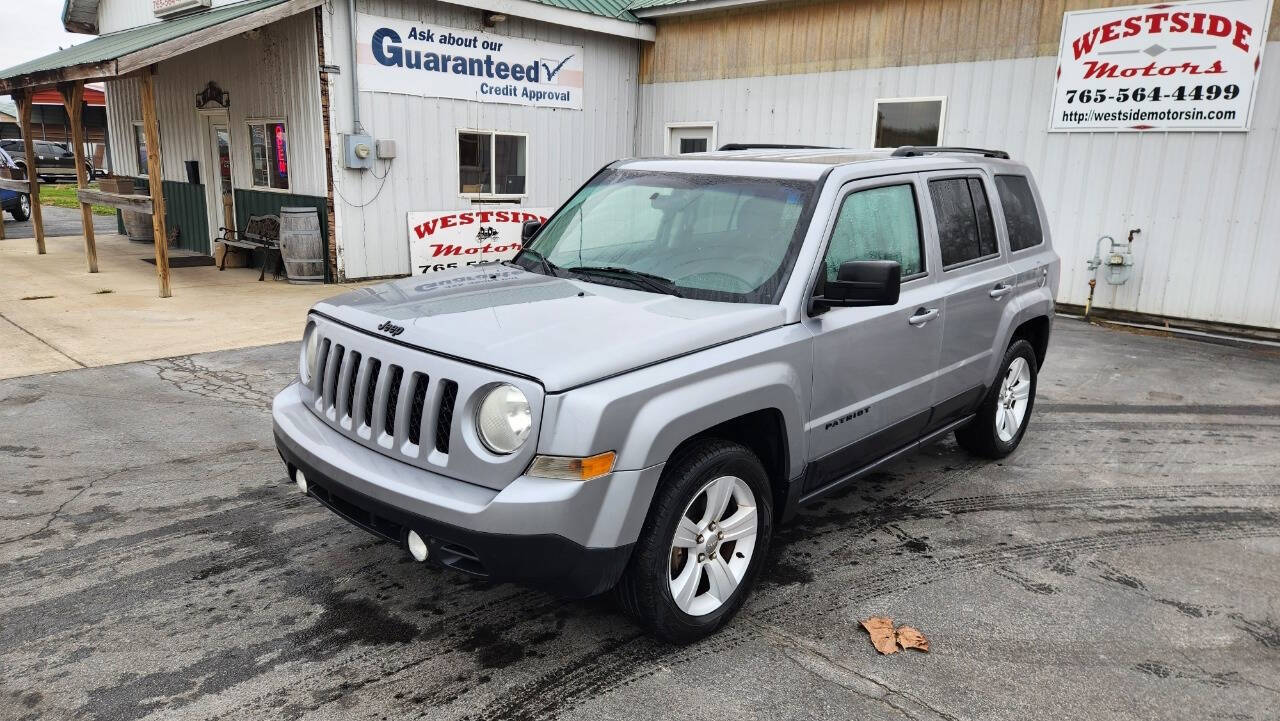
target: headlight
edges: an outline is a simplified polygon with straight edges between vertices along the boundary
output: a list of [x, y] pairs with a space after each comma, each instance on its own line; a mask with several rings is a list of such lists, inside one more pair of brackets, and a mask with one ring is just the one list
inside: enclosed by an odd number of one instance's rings
[[479, 405], [476, 416], [476, 427], [480, 438], [488, 449], [495, 453], [504, 455], [512, 453], [523, 445], [531, 431], [531, 410], [526, 397], [518, 388], [508, 384], [502, 384], [491, 389]]
[[309, 322], [304, 333], [299, 362], [299, 373], [304, 384], [310, 384], [317, 371], [315, 366], [318, 361], [318, 355], [319, 335], [313, 322]]

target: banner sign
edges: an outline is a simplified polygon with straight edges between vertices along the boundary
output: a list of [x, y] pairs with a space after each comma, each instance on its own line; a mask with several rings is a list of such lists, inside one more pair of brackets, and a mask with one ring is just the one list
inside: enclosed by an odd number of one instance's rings
[[1050, 131], [1248, 131], [1265, 46], [1271, 0], [1194, 0], [1190, 2], [1067, 12], [1064, 16]]
[[426, 274], [488, 262], [510, 259], [520, 250], [522, 225], [525, 220], [545, 221], [555, 208], [477, 208], [465, 211], [455, 210], [408, 213], [410, 256], [414, 274]]
[[576, 109], [583, 109], [584, 48], [362, 14], [357, 16], [357, 68], [360, 90], [531, 106]]

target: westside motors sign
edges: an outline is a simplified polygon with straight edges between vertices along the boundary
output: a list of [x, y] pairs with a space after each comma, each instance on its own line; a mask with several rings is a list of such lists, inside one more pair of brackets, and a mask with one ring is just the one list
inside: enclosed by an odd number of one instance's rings
[[1202, 0], [1190, 2], [1065, 13], [1050, 126], [1052, 131], [1243, 131], [1248, 129], [1265, 46], [1271, 0]]
[[408, 217], [411, 262], [414, 274], [427, 274], [512, 258], [521, 248], [521, 233], [524, 222], [530, 220], [544, 222], [554, 209], [538, 208], [481, 209], [463, 211], [453, 210], [426, 212], [409, 212]]
[[362, 90], [487, 102], [582, 110], [583, 106], [583, 48], [361, 14], [357, 16], [357, 73]]

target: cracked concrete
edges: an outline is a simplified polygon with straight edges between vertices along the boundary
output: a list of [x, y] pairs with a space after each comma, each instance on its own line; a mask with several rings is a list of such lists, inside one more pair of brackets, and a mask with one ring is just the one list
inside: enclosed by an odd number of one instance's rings
[[[1030, 432], [1020, 451], [999, 464], [969, 458], [948, 440], [894, 465], [779, 528], [766, 572], [739, 620], [705, 642], [677, 649], [646, 639], [605, 600], [569, 602], [511, 586], [493, 586], [409, 562], [405, 553], [356, 529], [293, 490], [274, 451], [266, 403], [295, 374], [296, 344], [287, 344], [0, 380], [0, 719], [682, 719], [701, 716], [780, 719], [1275, 718], [1280, 667], [1280, 357], [1258, 352], [1120, 333], [1059, 319]], [[931, 639], [932, 652], [877, 656], [857, 621], [875, 613], [921, 628]]]

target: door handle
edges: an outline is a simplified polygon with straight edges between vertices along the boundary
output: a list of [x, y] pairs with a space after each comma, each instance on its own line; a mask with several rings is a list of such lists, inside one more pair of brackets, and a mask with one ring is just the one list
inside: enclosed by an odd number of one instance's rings
[[1015, 287], [1011, 284], [1002, 282], [990, 289], [988, 294], [993, 299], [999, 299], [1011, 292]]
[[930, 309], [922, 308], [920, 308], [908, 319], [908, 323], [914, 326], [919, 327], [940, 316], [940, 310], [936, 308]]

